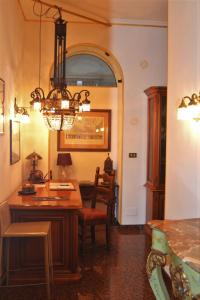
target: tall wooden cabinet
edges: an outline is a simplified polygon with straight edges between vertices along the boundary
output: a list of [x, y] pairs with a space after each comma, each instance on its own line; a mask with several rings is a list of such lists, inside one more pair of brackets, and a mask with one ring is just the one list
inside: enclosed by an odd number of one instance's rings
[[148, 98], [148, 130], [147, 169], [147, 178], [146, 187], [147, 191], [146, 208], [146, 221], [154, 219], [163, 219], [164, 217], [165, 188], [165, 172], [166, 150], [166, 121], [167, 99], [167, 87], [158, 86], [152, 86], [144, 91]]

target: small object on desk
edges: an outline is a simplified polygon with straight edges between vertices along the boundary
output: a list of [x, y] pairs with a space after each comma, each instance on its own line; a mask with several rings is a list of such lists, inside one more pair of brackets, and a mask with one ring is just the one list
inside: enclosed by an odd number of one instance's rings
[[18, 191], [18, 195], [31, 195], [36, 194], [36, 191], [31, 191], [33, 192], [29, 191], [30, 192], [26, 191], [28, 192], [22, 190], [20, 191]]
[[32, 183], [44, 183], [46, 181], [43, 176], [43, 174], [41, 170], [37, 170], [36, 167], [38, 163], [38, 160], [41, 160], [42, 158], [39, 154], [34, 151], [35, 152], [33, 152], [26, 157], [26, 159], [31, 160], [32, 167], [33, 167], [30, 173], [28, 180]]
[[36, 192], [34, 187], [35, 186], [29, 183], [27, 183], [22, 186], [22, 190], [17, 193], [20, 195], [28, 195], [35, 194]]
[[49, 185], [49, 189], [52, 190], [75, 190], [75, 189], [73, 184], [69, 182], [70, 183], [65, 182], [67, 183], [61, 182], [62, 183], [56, 182], [51, 182]]
[[43, 201], [50, 201], [65, 200], [69, 200], [69, 197], [65, 196], [38, 196], [40, 197], [35, 196], [31, 198], [34, 200]]
[[42, 188], [46, 186], [45, 183], [41, 184], [43, 183], [37, 184], [39, 183], [33, 185], [35, 186], [33, 187], [38, 188]]

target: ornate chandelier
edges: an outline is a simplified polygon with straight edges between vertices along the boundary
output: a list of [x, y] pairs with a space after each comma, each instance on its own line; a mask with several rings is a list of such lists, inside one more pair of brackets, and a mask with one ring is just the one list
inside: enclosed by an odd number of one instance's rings
[[[60, 10], [59, 11], [60, 16], [55, 22], [55, 37], [54, 60], [54, 77], [50, 79], [52, 87], [46, 98], [42, 87], [37, 87], [31, 94], [32, 100], [30, 103], [34, 109], [41, 112], [45, 121], [46, 126], [51, 130], [64, 130], [71, 129], [73, 125], [75, 118], [76, 114], [81, 112], [90, 111], [90, 101], [88, 98], [91, 93], [87, 90], [82, 90], [72, 95], [67, 88], [67, 84], [65, 76], [65, 64], [66, 42], [66, 22], [62, 20]], [[40, 38], [41, 36], [41, 29], [40, 31]], [[40, 40], [41, 43], [41, 37]]]

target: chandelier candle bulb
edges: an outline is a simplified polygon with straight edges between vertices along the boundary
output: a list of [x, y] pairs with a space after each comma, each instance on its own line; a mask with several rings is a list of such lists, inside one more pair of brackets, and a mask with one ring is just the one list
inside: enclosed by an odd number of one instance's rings
[[69, 100], [62, 100], [61, 103], [61, 109], [69, 109]]
[[41, 102], [37, 101], [35, 103], [34, 101], [33, 107], [34, 111], [40, 111], [41, 109]]
[[90, 101], [86, 100], [84, 102], [83, 100], [82, 106], [82, 110], [83, 112], [87, 112], [90, 111]]

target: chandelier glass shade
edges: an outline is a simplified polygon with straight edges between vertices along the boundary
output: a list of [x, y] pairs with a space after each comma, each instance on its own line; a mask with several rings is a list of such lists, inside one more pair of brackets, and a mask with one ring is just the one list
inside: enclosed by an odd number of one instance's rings
[[81, 90], [80, 92], [76, 92], [73, 96], [67, 88], [67, 84], [65, 76], [65, 63], [66, 59], [65, 55], [66, 51], [66, 22], [59, 17], [55, 22], [55, 30], [54, 65], [54, 77], [50, 79], [52, 87], [46, 98], [44, 92], [44, 91], [41, 87], [37, 87], [31, 94], [32, 100], [30, 103], [34, 109], [41, 112], [45, 121], [46, 126], [51, 130], [67, 130], [72, 128], [74, 123], [75, 118], [78, 113], [81, 113], [86, 111], [90, 111], [90, 101], [88, 98], [91, 93], [87, 90]]

